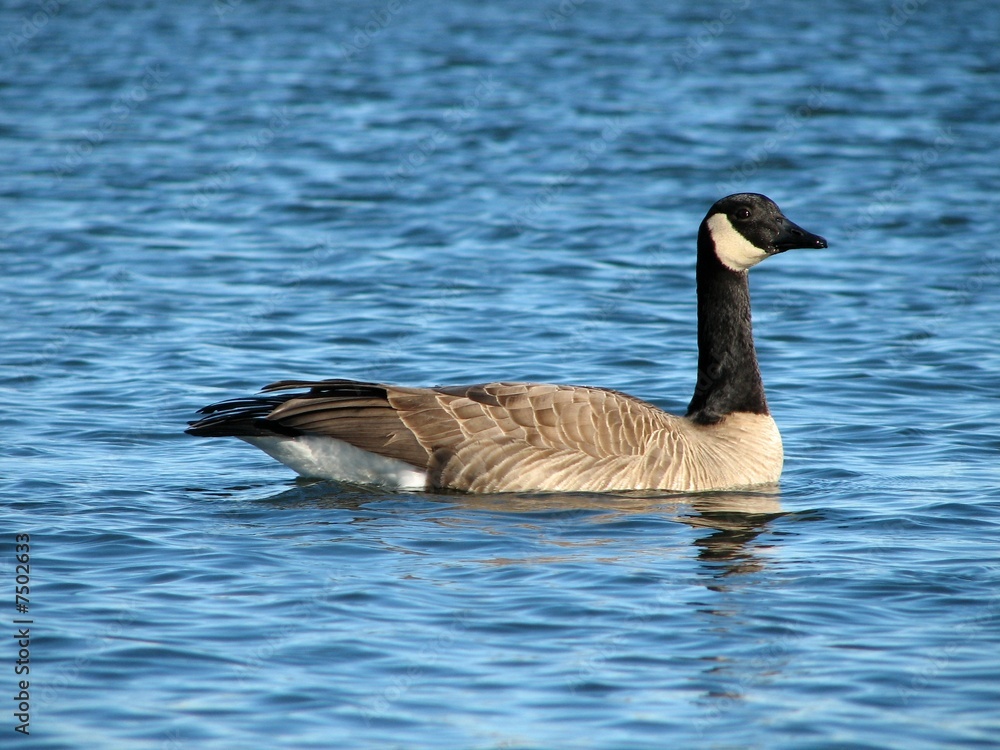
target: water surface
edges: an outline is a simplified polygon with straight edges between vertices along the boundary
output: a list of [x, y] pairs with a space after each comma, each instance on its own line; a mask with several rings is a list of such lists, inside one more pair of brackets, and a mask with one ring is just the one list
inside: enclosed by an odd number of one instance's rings
[[[106, 7], [25, 3], [0, 9], [0, 195], [4, 273], [0, 284], [5, 580], [14, 587], [14, 534], [32, 538], [31, 744], [38, 748], [227, 748], [265, 741], [274, 747], [637, 748], [986, 748], [1000, 738], [1000, 346], [999, 202], [1000, 10], [980, 3], [728, 2], [667, 9], [658, 3], [279, 4], [215, 1]], [[787, 445], [782, 486], [752, 493], [484, 496], [398, 494], [301, 479], [239, 441], [194, 440], [181, 432], [197, 407], [285, 378], [351, 377], [424, 385], [513, 378], [609, 386], [682, 412], [693, 388], [696, 358], [693, 256], [696, 226], [714, 199], [743, 189], [770, 194], [797, 223], [830, 239], [829, 251], [786, 253], [753, 271], [754, 324], [768, 397]], [[13, 696], [15, 652], [7, 642], [4, 690]], [[10, 701], [0, 731], [14, 735]]]

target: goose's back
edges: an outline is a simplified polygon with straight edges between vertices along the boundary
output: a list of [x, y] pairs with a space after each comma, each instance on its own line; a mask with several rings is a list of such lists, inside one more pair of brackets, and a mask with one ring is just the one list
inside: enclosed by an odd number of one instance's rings
[[617, 489], [650, 489], [703, 490], [776, 481], [781, 471], [781, 440], [769, 415], [732, 414], [716, 425], [703, 426], [670, 414], [642, 400], [612, 390], [575, 386], [516, 383], [492, 383], [475, 386], [433, 389], [387, 388], [387, 400], [404, 424], [428, 453], [428, 485], [478, 492], [521, 491], [603, 491]]

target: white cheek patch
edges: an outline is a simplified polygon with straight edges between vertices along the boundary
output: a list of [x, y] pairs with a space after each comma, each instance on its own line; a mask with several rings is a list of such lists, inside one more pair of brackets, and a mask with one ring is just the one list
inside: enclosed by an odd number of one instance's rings
[[767, 257], [767, 253], [762, 249], [753, 245], [739, 232], [732, 225], [728, 217], [724, 214], [716, 214], [708, 219], [707, 225], [714, 243], [717, 256], [724, 265], [731, 270], [739, 272], [744, 271], [757, 264]]

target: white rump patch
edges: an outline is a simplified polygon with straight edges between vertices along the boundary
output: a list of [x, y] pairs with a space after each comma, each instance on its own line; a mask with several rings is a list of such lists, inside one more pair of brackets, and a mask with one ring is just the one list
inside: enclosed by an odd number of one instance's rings
[[726, 214], [719, 213], [712, 216], [708, 219], [707, 224], [715, 246], [717, 256], [724, 265], [731, 270], [739, 272], [744, 271], [765, 259], [768, 254], [762, 249], [757, 247], [751, 243], [737, 230], [733, 226]]
[[246, 437], [242, 438], [305, 477], [329, 479], [353, 483], [377, 485], [396, 489], [425, 490], [427, 477], [426, 472], [407, 463], [363, 450], [343, 441], [316, 435], [303, 435], [295, 437]]

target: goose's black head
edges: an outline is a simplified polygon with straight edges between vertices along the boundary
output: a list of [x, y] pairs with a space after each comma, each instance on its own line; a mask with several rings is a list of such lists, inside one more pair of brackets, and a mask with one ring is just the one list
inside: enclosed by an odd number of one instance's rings
[[708, 212], [701, 226], [699, 241], [710, 243], [718, 260], [727, 268], [736, 272], [743, 272], [771, 255], [798, 248], [826, 249], [827, 243], [824, 238], [808, 232], [787, 219], [776, 204], [764, 195], [751, 193], [742, 193], [728, 196], [716, 202]]

